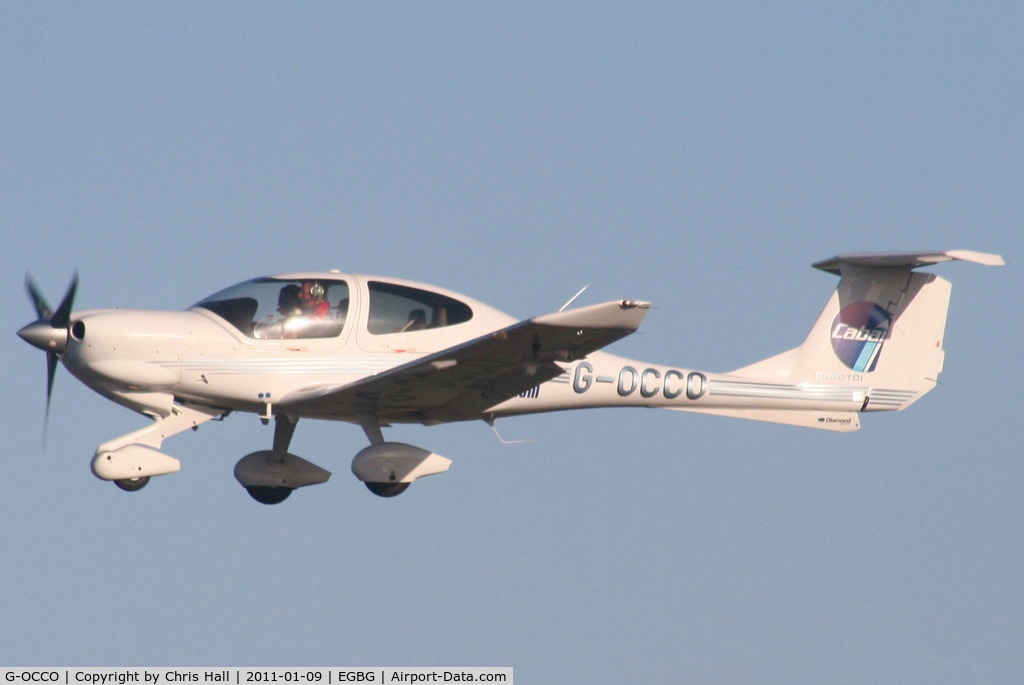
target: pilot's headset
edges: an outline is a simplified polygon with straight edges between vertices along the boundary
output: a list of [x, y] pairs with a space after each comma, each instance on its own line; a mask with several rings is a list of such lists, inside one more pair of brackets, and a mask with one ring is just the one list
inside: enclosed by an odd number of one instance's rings
[[316, 300], [320, 300], [324, 298], [326, 291], [324, 287], [318, 283], [313, 283], [310, 289], [310, 294], [312, 298]]

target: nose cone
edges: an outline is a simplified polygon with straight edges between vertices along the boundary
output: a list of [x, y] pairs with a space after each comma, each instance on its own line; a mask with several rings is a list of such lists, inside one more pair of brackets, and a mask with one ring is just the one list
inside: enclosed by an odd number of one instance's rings
[[68, 328], [56, 328], [46, 321], [36, 321], [24, 327], [18, 331], [18, 335], [28, 343], [46, 352], [61, 353], [67, 349], [68, 333]]

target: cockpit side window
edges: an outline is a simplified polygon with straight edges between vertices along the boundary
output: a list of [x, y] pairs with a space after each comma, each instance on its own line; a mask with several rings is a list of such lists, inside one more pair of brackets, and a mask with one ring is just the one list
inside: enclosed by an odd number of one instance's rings
[[194, 305], [206, 309], [226, 320], [247, 336], [257, 339], [324, 338], [338, 336], [343, 330], [349, 307], [349, 290], [346, 281], [329, 279], [299, 279], [295, 280], [264, 278], [245, 282], [222, 291]]
[[375, 335], [389, 334], [437, 328], [463, 323], [470, 320], [473, 315], [471, 308], [462, 302], [441, 294], [392, 283], [372, 281], [368, 283], [369, 293], [369, 307], [368, 332]]

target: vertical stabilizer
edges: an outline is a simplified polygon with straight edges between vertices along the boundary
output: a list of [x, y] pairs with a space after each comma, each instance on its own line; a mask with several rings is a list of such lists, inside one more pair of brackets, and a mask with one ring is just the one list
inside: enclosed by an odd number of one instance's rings
[[840, 276], [839, 284], [802, 345], [789, 351], [735, 371], [735, 375], [791, 384], [836, 384], [861, 386], [866, 389], [863, 410], [902, 409], [933, 388], [943, 365], [942, 345], [951, 286], [948, 281], [933, 274], [914, 272], [917, 267], [958, 259], [992, 265], [1004, 263], [1000, 256], [966, 251], [910, 253], [850, 254], [819, 262], [813, 266]]

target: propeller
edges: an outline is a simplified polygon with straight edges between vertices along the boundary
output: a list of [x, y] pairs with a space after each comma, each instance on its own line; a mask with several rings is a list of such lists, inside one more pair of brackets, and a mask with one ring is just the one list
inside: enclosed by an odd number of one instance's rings
[[66, 351], [70, 334], [70, 320], [73, 303], [78, 284], [78, 275], [76, 271], [63, 299], [56, 311], [53, 311], [30, 276], [26, 276], [26, 289], [37, 313], [37, 320], [19, 329], [18, 334], [23, 340], [47, 353], [47, 376], [45, 428], [48, 422], [52, 393], [56, 371], [60, 356]]

